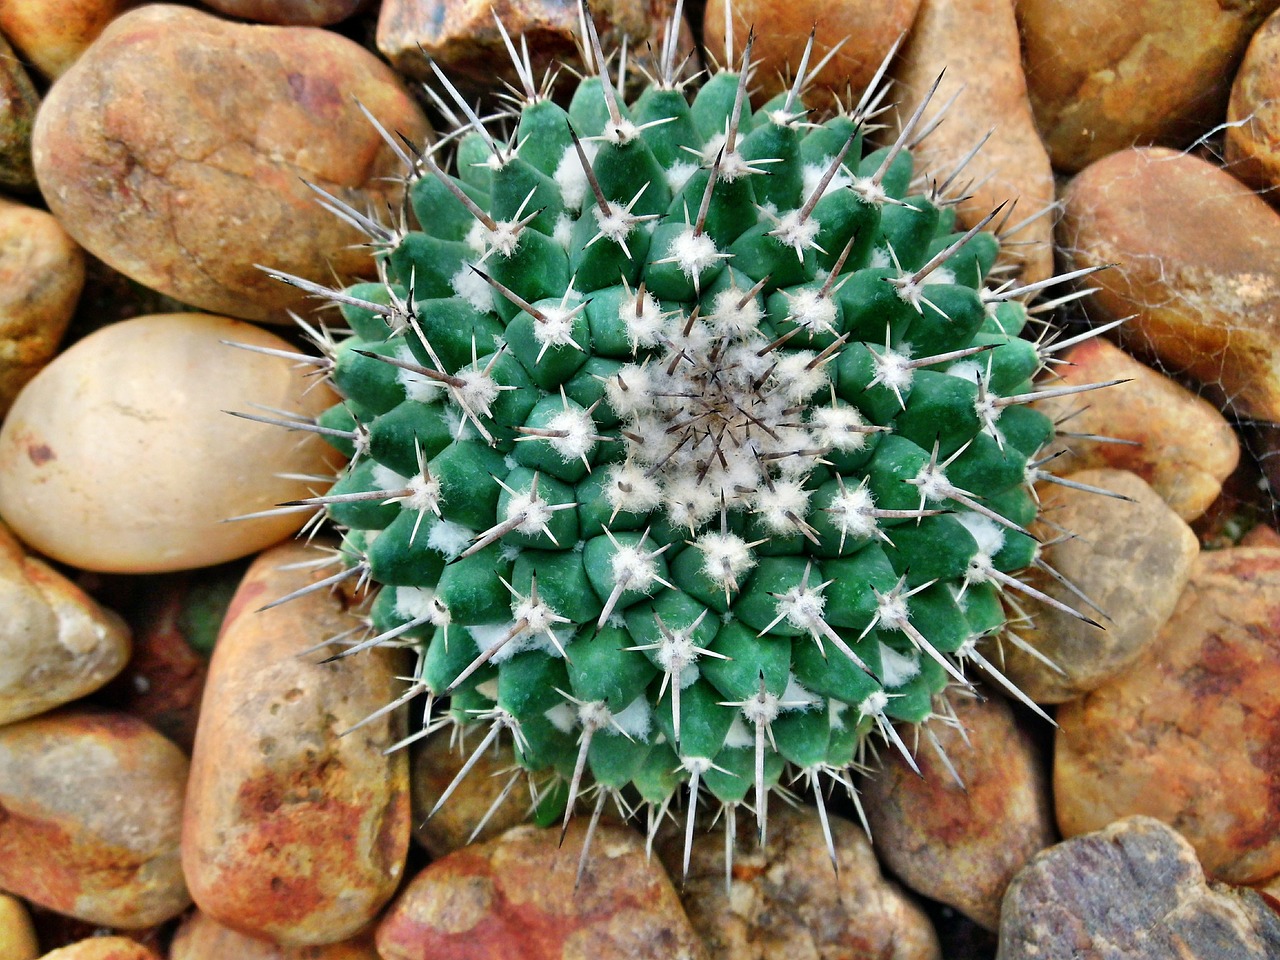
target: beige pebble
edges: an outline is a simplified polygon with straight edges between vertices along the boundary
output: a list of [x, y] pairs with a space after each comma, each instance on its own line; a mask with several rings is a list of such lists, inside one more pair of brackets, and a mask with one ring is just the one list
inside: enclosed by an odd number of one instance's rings
[[1227, 168], [1232, 174], [1260, 191], [1269, 199], [1280, 185], [1280, 11], [1276, 11], [1254, 34], [1234, 79], [1228, 109], [1225, 141]]
[[28, 61], [47, 77], [54, 78], [61, 75], [99, 35], [112, 19], [137, 0], [57, 0], [56, 4], [43, 0], [6, 0], [0, 7], [0, 30]]
[[63, 353], [25, 388], [0, 431], [0, 512], [23, 541], [53, 558], [87, 569], [137, 573], [193, 568], [236, 558], [277, 542], [299, 528], [304, 514], [232, 523], [222, 521], [307, 494], [308, 484], [275, 476], [282, 473], [323, 474], [334, 453], [320, 438], [230, 416], [225, 411], [255, 412], [265, 407], [317, 414], [333, 401], [331, 395], [288, 361], [221, 344], [225, 340], [289, 350], [287, 342], [250, 324], [201, 313], [146, 316], [103, 328]]
[[40, 955], [40, 951], [30, 916], [22, 902], [14, 897], [0, 893], [0, 960], [34, 960]]
[[49, 92], [37, 118], [33, 140], [34, 163], [41, 190], [58, 220], [89, 252], [139, 282], [201, 309], [251, 319], [287, 320], [287, 310], [313, 306], [302, 291], [268, 276], [257, 263], [324, 284], [373, 271], [366, 236], [321, 207], [309, 181], [362, 211], [396, 209], [401, 188], [402, 162], [356, 105], [358, 100], [388, 129], [420, 144], [431, 132], [425, 118], [397, 76], [369, 52], [336, 33], [319, 29], [238, 24], [185, 7], [149, 3], [118, 18]]
[[169, 960], [379, 960], [373, 942], [372, 932], [367, 932], [352, 939], [328, 945], [307, 947], [285, 947], [271, 941], [248, 936], [221, 924], [196, 909], [186, 919], [177, 932], [170, 948]]
[[0, 807], [7, 813], [0, 825], [0, 887], [47, 908], [95, 924], [123, 929], [141, 929], [175, 917], [190, 903], [181, 869], [178, 846], [189, 762], [178, 748], [142, 722], [126, 714], [69, 709], [0, 727]]
[[395, 678], [409, 668], [395, 651], [376, 650], [324, 664], [325, 652], [305, 652], [320, 642], [359, 626], [341, 597], [319, 590], [262, 612], [258, 608], [312, 582], [327, 571], [295, 566], [324, 557], [318, 550], [292, 542], [263, 553], [249, 568], [228, 610], [207, 679], [196, 738], [183, 835], [183, 862], [194, 900], [211, 917], [238, 930], [296, 946], [325, 944], [347, 939], [369, 924], [394, 892], [402, 875], [409, 841], [408, 761], [404, 750], [384, 756], [383, 750], [402, 736], [403, 716], [392, 712], [346, 736], [341, 734], [398, 696], [402, 686]]
[[31, 158], [31, 133], [40, 98], [24, 66], [9, 44], [0, 35], [0, 185], [6, 189], [23, 193], [34, 192], [36, 184]]
[[45, 954], [40, 960], [160, 960], [154, 952], [133, 940], [116, 936], [105, 936], [83, 940]]

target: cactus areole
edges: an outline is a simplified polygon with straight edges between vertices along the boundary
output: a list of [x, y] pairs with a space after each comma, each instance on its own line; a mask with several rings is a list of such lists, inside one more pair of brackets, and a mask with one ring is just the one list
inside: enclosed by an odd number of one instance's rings
[[477, 752], [508, 736], [520, 766], [532, 772], [538, 814], [549, 823], [586, 802], [648, 812], [650, 828], [682, 806], [691, 836], [698, 812], [746, 804], [765, 830], [769, 792], [801, 781], [822, 805], [824, 788], [849, 779], [873, 735], [910, 758], [911, 726], [948, 714], [944, 692], [968, 687], [975, 668], [1019, 695], [980, 651], [1008, 634], [1019, 593], [1052, 602], [1017, 576], [1038, 559], [1034, 462], [1055, 426], [1027, 402], [1058, 390], [1032, 384], [1056, 349], [1021, 337], [1034, 289], [990, 284], [999, 242], [990, 232], [957, 231], [949, 184], [919, 178], [906, 143], [923, 130], [923, 105], [891, 146], [865, 151], [862, 131], [880, 96], [820, 119], [803, 107], [804, 65], [791, 89], [753, 112], [746, 94], [752, 47], [699, 85], [680, 79], [671, 29], [652, 82], [626, 101], [589, 27], [583, 56], [595, 66], [564, 109], [547, 96], [507, 37], [521, 82], [501, 137], [460, 98], [439, 101], [458, 129], [419, 157], [400, 150], [412, 170], [407, 193], [417, 228], [389, 228], [330, 196], [329, 207], [370, 235], [384, 280], [336, 290], [277, 274], [337, 303], [352, 333], [343, 340], [313, 329], [323, 368], [344, 399], [311, 425], [351, 460], [329, 492], [283, 508], [316, 510], [343, 531], [342, 570], [316, 586], [353, 578], [376, 586], [366, 636], [341, 639], [341, 656], [384, 643], [411, 647], [419, 656], [404, 702], [423, 696], [427, 714], [410, 741], [449, 723], [473, 728]]

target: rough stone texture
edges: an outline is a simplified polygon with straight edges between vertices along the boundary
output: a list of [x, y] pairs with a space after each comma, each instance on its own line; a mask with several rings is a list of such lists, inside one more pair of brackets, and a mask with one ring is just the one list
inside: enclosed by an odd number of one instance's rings
[[52, 558], [87, 569], [134, 573], [185, 569], [234, 559], [272, 544], [296, 531], [306, 517], [301, 513], [233, 523], [223, 521], [307, 494], [314, 484], [277, 477], [283, 473], [322, 474], [331, 471], [335, 452], [320, 438], [230, 416], [226, 411], [291, 410], [313, 417], [333, 402], [333, 394], [288, 360], [236, 349], [220, 342], [226, 340], [278, 349], [292, 349], [286, 341], [250, 324], [201, 313], [146, 316], [103, 328], [62, 353], [25, 388], [0, 430], [0, 513], [24, 541]]
[[124, 937], [108, 936], [88, 939], [53, 951], [44, 955], [40, 960], [160, 960], [157, 954], [133, 940]]
[[1078, 0], [1067, 5], [1057, 0], [1018, 0], [1017, 6], [1032, 106], [1055, 167], [1075, 171], [1108, 154], [1138, 144], [1186, 145], [1221, 120], [1232, 76], [1253, 31], [1277, 5], [1277, 0], [1240, 0], [1228, 4], [1210, 0], [1152, 0], [1140, 4], [1119, 0]]
[[1045, 466], [1057, 475], [1092, 468], [1126, 469], [1144, 479], [1181, 519], [1190, 522], [1200, 517], [1221, 493], [1223, 481], [1237, 468], [1241, 447], [1232, 427], [1213, 405], [1138, 361], [1099, 336], [1055, 355], [1066, 363], [1054, 369], [1061, 379], [1052, 386], [1075, 386], [1119, 380], [1130, 381], [1081, 395], [1054, 398], [1039, 402], [1036, 407], [1062, 425], [1060, 430], [1110, 437], [1130, 443], [1107, 443], [1063, 436], [1040, 457], [1066, 450], [1071, 452]]
[[1193, 844], [1208, 875], [1235, 884], [1261, 882], [1280, 872], [1280, 722], [1280, 551], [1268, 548], [1239, 548], [1204, 553], [1199, 559], [1177, 609], [1145, 657], [1093, 693], [1060, 709], [1054, 775], [1058, 822], [1065, 837], [1098, 829], [1123, 815], [1144, 814], [1168, 822]]
[[[758, 106], [791, 84], [811, 31], [816, 28], [813, 66], [842, 41], [847, 41], [815, 77], [807, 101], [814, 107], [831, 106], [833, 94], [847, 104], [856, 103], [895, 41], [909, 32], [921, 0], [798, 0], [780, 5], [769, 0], [734, 0], [730, 5], [733, 21], [733, 65], [738, 66], [749, 29], [757, 27], [752, 61], [756, 68], [751, 100]], [[723, 64], [725, 57], [725, 0], [707, 0], [703, 36], [708, 54]]]
[[306, 309], [303, 292], [271, 278], [256, 263], [325, 283], [372, 270], [363, 235], [321, 207], [304, 180], [328, 190], [359, 209], [395, 207], [401, 163], [355, 104], [358, 99], [388, 129], [420, 143], [430, 131], [423, 115], [393, 72], [360, 46], [328, 30], [237, 24], [187, 8], [155, 3], [117, 18], [81, 61], [52, 87], [38, 116], [32, 145], [36, 174], [51, 210], [85, 248], [131, 278], [202, 309], [252, 319], [287, 320], [287, 309]]
[[[753, 834], [755, 818], [738, 817], [739, 848], [734, 858], [732, 890], [725, 893], [723, 829], [698, 835], [694, 842], [688, 878], [681, 884], [682, 898], [695, 929], [705, 939], [711, 960], [934, 960], [942, 957], [936, 935], [926, 916], [895, 884], [884, 879], [862, 828], [831, 814], [830, 823], [840, 872], [834, 873], [816, 810], [796, 809], [776, 802], [770, 806], [767, 845], [763, 851], [746, 840]], [[684, 831], [669, 831], [660, 841], [658, 852], [673, 877], [681, 876]]]
[[302, 947], [284, 947], [270, 941], [249, 937], [219, 923], [196, 909], [190, 914], [176, 933], [170, 949], [169, 960], [380, 960], [374, 947], [372, 933], [368, 932], [353, 939], [327, 945]]
[[[516, 763], [512, 747], [505, 742], [484, 752], [445, 805], [431, 817], [431, 810], [471, 754], [454, 745], [452, 731], [443, 731], [429, 737], [422, 746], [414, 750], [411, 759], [411, 777], [414, 838], [436, 859], [467, 844], [476, 826], [485, 817], [508, 783]], [[489, 818], [474, 840], [479, 843], [490, 840], [528, 819], [532, 806], [529, 791], [524, 785], [528, 775], [521, 770], [516, 786]]]
[[36, 69], [49, 78], [59, 77], [101, 33], [111, 20], [137, 0], [57, 0], [56, 4], [45, 0], [6, 0], [0, 7], [0, 31]]
[[55, 354], [73, 314], [85, 280], [84, 254], [53, 217], [46, 212], [0, 198], [0, 418], [10, 407], [18, 393]]
[[1147, 817], [1130, 817], [1097, 832], [1061, 843], [1038, 856], [1015, 878], [1004, 901], [997, 960], [1043, 960], [1047, 958], [1086, 957], [1101, 960], [1264, 960], [1280, 955], [1280, 921], [1254, 892], [1207, 883], [1191, 847], [1166, 825]]
[[[981, 139], [991, 131], [990, 139], [965, 167], [952, 193], [969, 197], [957, 208], [960, 227], [970, 228], [1004, 201], [1018, 202], [1007, 223], [1011, 228], [1055, 203], [1055, 185], [1049, 159], [1036, 129], [1028, 99], [1013, 0], [922, 0], [910, 37], [891, 70], [899, 103], [894, 115], [900, 128], [945, 68], [946, 72], [925, 121], [958, 93], [943, 122], [913, 151], [918, 167], [941, 181], [949, 175]], [[1053, 214], [1034, 219], [1008, 239], [1019, 241], [1002, 249], [1004, 261], [1018, 266], [1021, 281], [1028, 284], [1053, 276]], [[987, 227], [994, 231], [1001, 217]]]
[[951, 905], [990, 930], [998, 928], [1001, 899], [1010, 880], [1031, 856], [1053, 843], [1055, 835], [1049, 791], [1047, 762], [1025, 731], [1019, 730], [1007, 701], [998, 696], [987, 699], [952, 697], [952, 704], [961, 728], [935, 722], [930, 726], [963, 785], [958, 784], [930, 744], [923, 741], [915, 756], [923, 777], [914, 773], [896, 752], [860, 785], [861, 795], [877, 853], [898, 878], [922, 894]]
[[370, 0], [202, 0], [207, 6], [225, 15], [269, 24], [297, 26], [325, 26], [337, 23], [355, 14], [368, 4]]
[[1122, 328], [1125, 346], [1157, 359], [1163, 370], [1194, 377], [1241, 416], [1280, 422], [1280, 214], [1229, 174], [1202, 159], [1160, 148], [1125, 150], [1095, 163], [1072, 180], [1064, 195], [1065, 211], [1058, 238], [1076, 267], [1116, 264], [1115, 268], [1093, 275], [1088, 283], [1099, 290], [1090, 298], [1098, 320], [1134, 316]]
[[587, 826], [585, 817], [574, 819], [562, 846], [558, 844], [559, 831], [526, 826], [514, 828], [495, 840], [463, 848], [428, 866], [404, 889], [377, 928], [377, 948], [383, 960], [582, 960], [704, 960], [707, 956], [666, 874], [656, 860], [646, 859], [643, 839], [627, 827], [603, 822], [596, 829], [580, 885], [574, 885]]
[[1280, 185], [1280, 13], [1273, 13], [1253, 36], [1233, 83], [1227, 114], [1228, 127], [1224, 135], [1227, 167], [1234, 175], [1272, 199], [1271, 193]]
[[179, 861], [178, 841], [188, 762], [180, 750], [141, 721], [123, 714], [71, 709], [0, 727], [0, 807], [6, 815], [0, 822], [0, 888], [64, 914], [106, 926], [135, 930], [170, 919], [190, 904]]
[[100, 607], [79, 588], [39, 559], [28, 557], [6, 528], [0, 523], [0, 648], [5, 654], [0, 660], [0, 725], [34, 716], [93, 692], [118, 674], [130, 657], [130, 631], [115, 613]]
[[35, 932], [29, 915], [22, 902], [15, 898], [4, 894], [0, 894], [0, 960], [35, 960], [40, 954]]
[[341, 597], [319, 590], [260, 613], [256, 609], [318, 579], [315, 569], [286, 567], [318, 558], [316, 549], [288, 543], [262, 554], [248, 570], [229, 610], [210, 666], [195, 745], [183, 834], [183, 863], [195, 901], [213, 918], [240, 931], [292, 945], [326, 944], [347, 939], [369, 923], [395, 890], [403, 870], [409, 839], [408, 762], [403, 750], [384, 757], [383, 748], [399, 739], [403, 718], [393, 713], [345, 737], [340, 734], [398, 695], [396, 676], [408, 667], [398, 655], [380, 650], [322, 665], [323, 654], [303, 651], [355, 625]]
[[1046, 549], [1043, 558], [1104, 611], [1108, 620], [1050, 577], [1037, 574], [1032, 581], [1035, 587], [1106, 626], [1103, 630], [1023, 596], [1017, 600], [1034, 616], [1034, 625], [1017, 624], [1014, 631], [1057, 665], [1058, 671], [1007, 642], [1003, 648], [1007, 676], [1033, 699], [1041, 703], [1062, 703], [1097, 687], [1124, 670], [1152, 643], [1177, 603], [1199, 548], [1195, 534], [1140, 477], [1123, 470], [1086, 470], [1071, 474], [1066, 479], [1128, 496], [1131, 502], [1042, 482], [1038, 487], [1042, 503], [1041, 538], [1048, 541], [1068, 530], [1077, 536]]
[[24, 193], [36, 190], [36, 182], [31, 159], [31, 132], [40, 99], [21, 61], [7, 42], [0, 36], [0, 187]]

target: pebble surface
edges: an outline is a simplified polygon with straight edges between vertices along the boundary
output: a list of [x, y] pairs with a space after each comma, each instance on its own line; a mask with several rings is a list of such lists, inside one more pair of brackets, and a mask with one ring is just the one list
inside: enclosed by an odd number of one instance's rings
[[1227, 117], [1228, 127], [1225, 134], [1226, 160], [1230, 172], [1269, 198], [1280, 184], [1280, 12], [1272, 14], [1252, 38], [1233, 84]]

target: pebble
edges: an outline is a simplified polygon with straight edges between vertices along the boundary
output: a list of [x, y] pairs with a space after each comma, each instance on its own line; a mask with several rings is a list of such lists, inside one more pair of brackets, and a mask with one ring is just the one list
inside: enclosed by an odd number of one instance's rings
[[7, 814], [0, 822], [0, 888], [61, 913], [101, 925], [125, 929], [138, 929], [173, 918], [190, 903], [180, 866], [178, 844], [188, 761], [179, 749], [141, 721], [123, 714], [80, 709], [70, 709], [0, 727], [0, 806]]
[[124, 937], [107, 936], [88, 939], [47, 953], [39, 960], [160, 960], [157, 954], [133, 940]]
[[0, 611], [0, 647], [6, 655], [0, 660], [0, 725], [35, 716], [91, 693], [106, 684], [123, 669], [130, 656], [130, 630], [116, 614], [98, 605], [73, 583], [39, 559], [26, 556], [19, 542], [0, 524]]
[[997, 960], [1041, 960], [1045, 958], [1086, 957], [1099, 960], [1264, 960], [1280, 955], [1280, 920], [1255, 892], [1207, 883], [1193, 850], [1178, 834], [1154, 818], [1134, 816], [1058, 845], [1039, 855], [1013, 880], [1004, 903]]
[[75, 310], [85, 279], [84, 254], [51, 214], [0, 197], [0, 418], [11, 406], [17, 394], [54, 356]]
[[466, 847], [430, 864], [407, 885], [378, 925], [376, 943], [382, 960], [636, 960], [709, 960], [670, 881], [658, 861], [646, 857], [644, 839], [628, 827], [603, 821], [596, 827], [579, 885], [575, 883], [589, 818], [578, 816], [572, 821], [562, 845], [559, 830], [525, 826], [515, 827], [494, 840]]
[[[972, 227], [1003, 202], [1016, 201], [1016, 208], [1006, 207], [1009, 244], [1002, 251], [1024, 284], [1047, 279], [1054, 274], [1053, 240], [1055, 185], [1049, 158], [1036, 130], [1020, 56], [1019, 38], [1012, 0], [923, 0], [906, 44], [891, 71], [900, 101], [895, 111], [899, 130], [944, 69], [945, 73], [924, 119], [926, 123], [957, 93], [942, 122], [913, 151], [919, 172], [927, 171], [941, 183], [985, 136], [991, 136], [966, 166], [950, 195], [968, 197], [956, 208], [961, 229]], [[1004, 219], [1000, 216], [987, 227], [992, 231]]]
[[30, 194], [36, 190], [36, 182], [31, 159], [31, 131], [40, 98], [25, 68], [8, 43], [0, 36], [0, 186], [7, 190]]
[[1227, 168], [1232, 174], [1268, 196], [1280, 185], [1280, 11], [1272, 14], [1252, 38], [1234, 79], [1227, 114], [1227, 127], [1224, 139]]
[[49, 79], [62, 75], [98, 36], [112, 19], [132, 4], [136, 0], [60, 0], [52, 5], [46, 0], [6, 0], [0, 7], [0, 30], [27, 61]]
[[326, 26], [345, 20], [369, 5], [369, 0], [204, 0], [205, 5], [225, 15], [263, 23], [286, 26]]
[[33, 926], [29, 915], [22, 902], [14, 897], [0, 893], [0, 960], [34, 960], [40, 955], [40, 951]]
[[1244, 0], [1237, 2], [1126, 3], [1121, 0], [1078, 0], [1068, 5], [1055, 0], [1017, 0], [1017, 10], [1032, 106], [1055, 167], [1073, 172], [1106, 155], [1139, 144], [1186, 145], [1221, 121], [1232, 75], [1253, 31], [1277, 5], [1276, 0]]
[[[752, 57], [755, 73], [751, 98], [758, 106], [788, 87], [800, 63], [811, 30], [816, 30], [811, 70], [841, 42], [840, 49], [814, 77], [806, 101], [812, 107], [831, 106], [835, 96], [848, 106], [860, 97], [895, 42], [908, 33], [922, 0], [797, 0], [781, 4], [766, 0], [732, 0], [733, 63], [737, 69], [750, 28], [757, 28]], [[707, 0], [702, 36], [708, 53], [720, 63], [725, 62], [726, 0]]]
[[192, 894], [203, 912], [237, 930], [298, 947], [346, 940], [368, 924], [397, 889], [409, 844], [408, 760], [403, 750], [385, 757], [383, 750], [402, 736], [403, 719], [394, 712], [345, 737], [340, 735], [401, 693], [395, 677], [408, 669], [399, 656], [376, 650], [324, 664], [324, 652], [306, 653], [314, 645], [357, 626], [342, 597], [317, 590], [264, 612], [257, 609], [319, 579], [314, 567], [293, 567], [324, 557], [316, 548], [290, 542], [263, 553], [250, 567], [229, 608], [209, 670], [194, 749], [183, 833], [183, 862]]
[[1087, 435], [1099, 435], [1126, 442], [1114, 443], [1063, 436], [1040, 457], [1070, 451], [1045, 466], [1057, 475], [1083, 469], [1125, 469], [1143, 478], [1180, 518], [1189, 523], [1201, 517], [1221, 493], [1223, 481], [1237, 468], [1241, 446], [1230, 424], [1212, 404], [1135, 359], [1102, 337], [1095, 337], [1054, 356], [1065, 363], [1054, 368], [1059, 379], [1052, 386], [1077, 386], [1123, 379], [1129, 382], [1082, 394], [1039, 401], [1036, 407], [1062, 425], [1060, 430]]
[[372, 270], [366, 237], [321, 207], [306, 180], [334, 193], [360, 210], [396, 208], [402, 164], [355, 104], [359, 100], [386, 128], [420, 144], [431, 128], [397, 76], [368, 51], [330, 31], [233, 23], [199, 11], [166, 4], [148, 4], [117, 18], [87, 53], [49, 92], [36, 121], [33, 144], [36, 174], [51, 211], [86, 250], [137, 281], [201, 309], [249, 319], [287, 320], [287, 310], [313, 306], [301, 290], [270, 278], [256, 263], [322, 283]]
[[336, 455], [318, 436], [297, 434], [227, 414], [270, 407], [316, 415], [333, 402], [333, 395], [288, 360], [224, 346], [223, 339], [277, 349], [293, 349], [286, 341], [251, 324], [205, 314], [151, 315], [104, 327], [61, 354], [24, 389], [0, 430], [0, 512], [23, 541], [50, 557], [85, 569], [129, 573], [174, 571], [222, 562], [262, 549], [295, 532], [307, 516], [302, 513], [231, 523], [223, 521], [308, 494], [314, 484], [277, 477], [280, 473], [331, 474]]
[[1065, 479], [1129, 496], [1132, 502], [1043, 482], [1039, 486], [1043, 516], [1055, 525], [1040, 531], [1044, 541], [1069, 531], [1077, 536], [1045, 549], [1043, 559], [1105, 611], [1106, 618], [1070, 591], [1036, 571], [1033, 586], [1106, 626], [1103, 630], [1033, 600], [1018, 598], [1034, 615], [1034, 625], [1016, 624], [1013, 631], [1056, 665], [1057, 671], [1008, 642], [1002, 645], [1007, 676], [1038, 703], [1063, 703], [1095, 688], [1122, 671], [1152, 644], [1177, 603], [1200, 547], [1194, 533], [1140, 477], [1122, 470], [1084, 470], [1069, 475]]
[[1280, 634], [1280, 549], [1235, 548], [1201, 554], [1176, 611], [1146, 656], [1085, 698], [1060, 708], [1054, 774], [1057, 818], [1064, 837], [1096, 830], [1122, 816], [1141, 814], [1156, 817], [1178, 830], [1195, 848], [1207, 874], [1221, 881], [1246, 884], [1264, 881], [1280, 872], [1280, 753]]
[[335, 944], [295, 948], [281, 946], [273, 942], [247, 936], [219, 923], [197, 909], [189, 915], [176, 933], [170, 949], [169, 960], [379, 960], [374, 946], [371, 932]]
[[914, 755], [922, 775], [914, 773], [898, 753], [862, 781], [861, 793], [876, 851], [896, 877], [921, 894], [954, 907], [990, 930], [998, 928], [1001, 902], [1008, 883], [1032, 856], [1055, 841], [1047, 762], [1030, 736], [1016, 725], [1009, 703], [999, 696], [982, 699], [957, 696], [950, 698], [957, 725], [935, 722], [929, 725], [959, 780], [959, 784], [931, 744], [924, 739]]
[[1124, 150], [1092, 165], [1073, 179], [1064, 194], [1065, 212], [1058, 238], [1076, 267], [1116, 265], [1089, 277], [1095, 320], [1134, 317], [1123, 325], [1124, 345], [1143, 356], [1155, 358], [1162, 369], [1198, 380], [1241, 417], [1280, 422], [1280, 341], [1274, 331], [1280, 320], [1280, 214], [1227, 172], [1202, 159], [1161, 148]]
[[[690, 920], [707, 945], [712, 960], [941, 960], [941, 950], [934, 930], [921, 909], [893, 883], [883, 878], [870, 844], [860, 827], [832, 813], [829, 817], [839, 870], [834, 872], [816, 810], [774, 802], [769, 811], [767, 843], [763, 851], [750, 840], [756, 819], [739, 816], [738, 849], [733, 861], [732, 888], [725, 892], [723, 821], [715, 831], [698, 835], [693, 844], [689, 874], [680, 887]], [[678, 829], [661, 838], [658, 852], [673, 877], [681, 876], [684, 832]]]
[[532, 807], [525, 773], [520, 773], [517, 783], [500, 805], [489, 813], [506, 786], [516, 764], [513, 747], [504, 741], [485, 751], [445, 804], [432, 816], [431, 811], [471, 754], [455, 745], [453, 731], [441, 731], [431, 736], [412, 753], [410, 770], [414, 838], [436, 859], [466, 845], [480, 822], [488, 815], [485, 825], [475, 836], [476, 843], [490, 840], [528, 819]]

